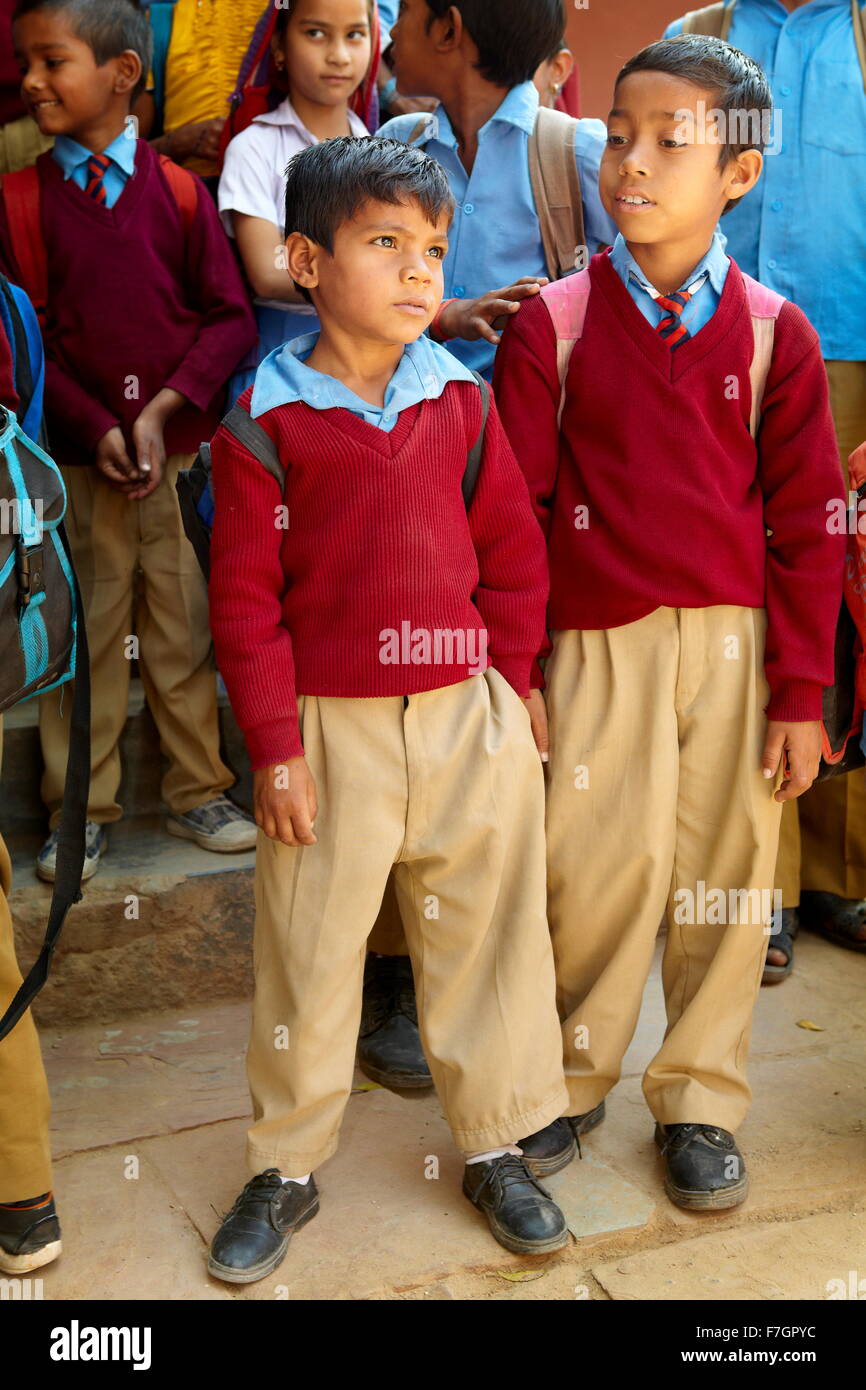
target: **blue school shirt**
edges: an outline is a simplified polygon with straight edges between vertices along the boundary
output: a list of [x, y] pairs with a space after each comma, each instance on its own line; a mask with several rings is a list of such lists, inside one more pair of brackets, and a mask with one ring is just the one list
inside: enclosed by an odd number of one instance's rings
[[[776, 108], [771, 144], [781, 143], [777, 153], [765, 151], [764, 171], [758, 184], [722, 221], [730, 253], [742, 270], [799, 305], [819, 333], [824, 359], [866, 361], [866, 96], [855, 44], [850, 0], [814, 0], [789, 13], [779, 0], [737, 0], [728, 41], [761, 64], [771, 84]], [[665, 37], [682, 32], [681, 18], [667, 27]]]
[[[122, 193], [128, 179], [134, 172], [136, 148], [135, 126], [130, 123], [107, 147], [103, 153], [111, 160], [105, 175], [106, 200], [104, 206], [112, 208]], [[52, 156], [62, 169], [66, 179], [72, 178], [79, 188], [85, 191], [90, 179], [87, 164], [93, 153], [69, 137], [60, 135], [55, 141], [52, 151]]]
[[[478, 149], [471, 175], [467, 173], [457, 153], [457, 140], [443, 105], [425, 118], [425, 131], [414, 140], [445, 168], [457, 205], [449, 233], [449, 250], [444, 263], [445, 298], [473, 298], [529, 275], [548, 275], [543, 243], [530, 181], [528, 147], [539, 105], [538, 91], [530, 81], [514, 87], [478, 133]], [[602, 206], [598, 188], [598, 170], [607, 139], [606, 127], [600, 120], [584, 119], [578, 122], [575, 139], [575, 159], [581, 182], [586, 238], [590, 254], [613, 242], [617, 229]], [[448, 344], [454, 356], [489, 379], [492, 374], [495, 346], [485, 340], [469, 341], [457, 338]], [[422, 117], [416, 112], [388, 120], [377, 134], [407, 141]]]
[[279, 406], [301, 401], [318, 410], [344, 408], [385, 432], [391, 432], [401, 411], [425, 399], [439, 398], [451, 380], [474, 380], [472, 373], [445, 348], [424, 335], [406, 347], [386, 390], [382, 407], [377, 407], [359, 397], [338, 380], [305, 364], [319, 337], [318, 331], [293, 340], [269, 353], [258, 369], [249, 411], [254, 419]]
[[399, 0], [378, 0], [378, 8], [381, 32], [381, 45], [382, 51], [386, 48], [390, 38], [390, 32], [396, 22], [399, 5]]
[[[689, 289], [693, 296], [682, 310], [681, 321], [693, 336], [710, 320], [718, 306], [730, 266], [730, 260], [725, 252], [720, 234], [716, 231], [708, 251], [679, 288]], [[629, 292], [632, 299], [646, 320], [655, 329], [667, 313], [657, 302], [658, 292], [650, 283], [630, 252], [622, 234], [618, 234], [610, 253], [610, 260]]]

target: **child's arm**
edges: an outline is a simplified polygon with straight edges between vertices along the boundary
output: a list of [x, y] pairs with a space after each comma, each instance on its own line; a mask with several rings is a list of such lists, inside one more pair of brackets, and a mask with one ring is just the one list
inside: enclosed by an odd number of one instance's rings
[[549, 533], [552, 502], [557, 472], [560, 441], [558, 418], [560, 395], [555, 334], [552, 321], [542, 300], [524, 304], [520, 313], [508, 326], [496, 356], [493, 383], [499, 414], [510, 443], [527, 483], [534, 511], [545, 535]]
[[296, 288], [286, 268], [280, 261], [280, 253], [284, 251], [284, 242], [277, 225], [263, 218], [233, 210], [232, 217], [235, 238], [247, 276], [254, 294], [260, 298], [298, 304], [308, 303]]
[[493, 290], [472, 300], [456, 299], [446, 300], [433, 322], [431, 333], [433, 337], [444, 342], [457, 337], [472, 341], [483, 338], [495, 345], [500, 343], [500, 332], [512, 316], [518, 313], [524, 301], [537, 295], [542, 287], [548, 283], [547, 277], [526, 276], [501, 289]]

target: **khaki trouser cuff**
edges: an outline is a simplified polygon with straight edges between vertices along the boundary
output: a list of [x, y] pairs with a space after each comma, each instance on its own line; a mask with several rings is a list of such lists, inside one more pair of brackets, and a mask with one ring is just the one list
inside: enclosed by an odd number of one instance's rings
[[495, 1124], [476, 1129], [453, 1129], [452, 1133], [456, 1144], [465, 1153], [482, 1152], [487, 1149], [519, 1142], [520, 1138], [536, 1132], [563, 1115], [568, 1096], [564, 1089], [558, 1089], [548, 1100], [538, 1106]]

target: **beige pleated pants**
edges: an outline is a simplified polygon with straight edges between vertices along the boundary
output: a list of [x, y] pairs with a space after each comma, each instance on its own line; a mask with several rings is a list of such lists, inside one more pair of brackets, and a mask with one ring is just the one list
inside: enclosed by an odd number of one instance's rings
[[668, 925], [663, 967], [667, 1025], [664, 1041], [644, 1074], [644, 1092], [651, 1111], [660, 1123], [705, 1122], [736, 1130], [751, 1099], [745, 1071], [752, 1015], [766, 951], [781, 806], [772, 797], [782, 779], [764, 780], [760, 767], [768, 690], [763, 669], [764, 611], [724, 606], [703, 609], [659, 609], [639, 621], [611, 630], [556, 632], [546, 674], [551, 743], [547, 804], [549, 914], [553, 938], [570, 1115], [590, 1111], [615, 1084], [637, 1021], [661, 919]]
[[247, 1069], [255, 1114], [246, 1157], [253, 1172], [275, 1165], [288, 1177], [313, 1170], [334, 1152], [353, 1077], [366, 944], [392, 869], [416, 979], [420, 1032], [439, 1097], [458, 1148], [470, 1153], [509, 1143], [562, 1115], [566, 1103], [550, 939], [545, 910], [544, 792], [542, 771], [524, 704], [495, 669], [457, 684], [412, 696], [371, 699], [302, 696], [298, 703], [306, 757], [318, 791], [317, 845], [292, 849], [259, 833], [256, 862], [255, 995]]

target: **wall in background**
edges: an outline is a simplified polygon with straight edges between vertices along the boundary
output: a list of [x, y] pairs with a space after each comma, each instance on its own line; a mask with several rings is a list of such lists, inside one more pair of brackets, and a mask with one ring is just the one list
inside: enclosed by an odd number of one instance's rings
[[588, 0], [587, 8], [575, 9], [574, 0], [564, 0], [568, 15], [568, 41], [579, 66], [581, 89], [581, 110], [583, 115], [605, 118], [610, 108], [613, 83], [617, 72], [626, 60], [645, 45], [661, 37], [666, 25], [697, 5], [697, 0]]

